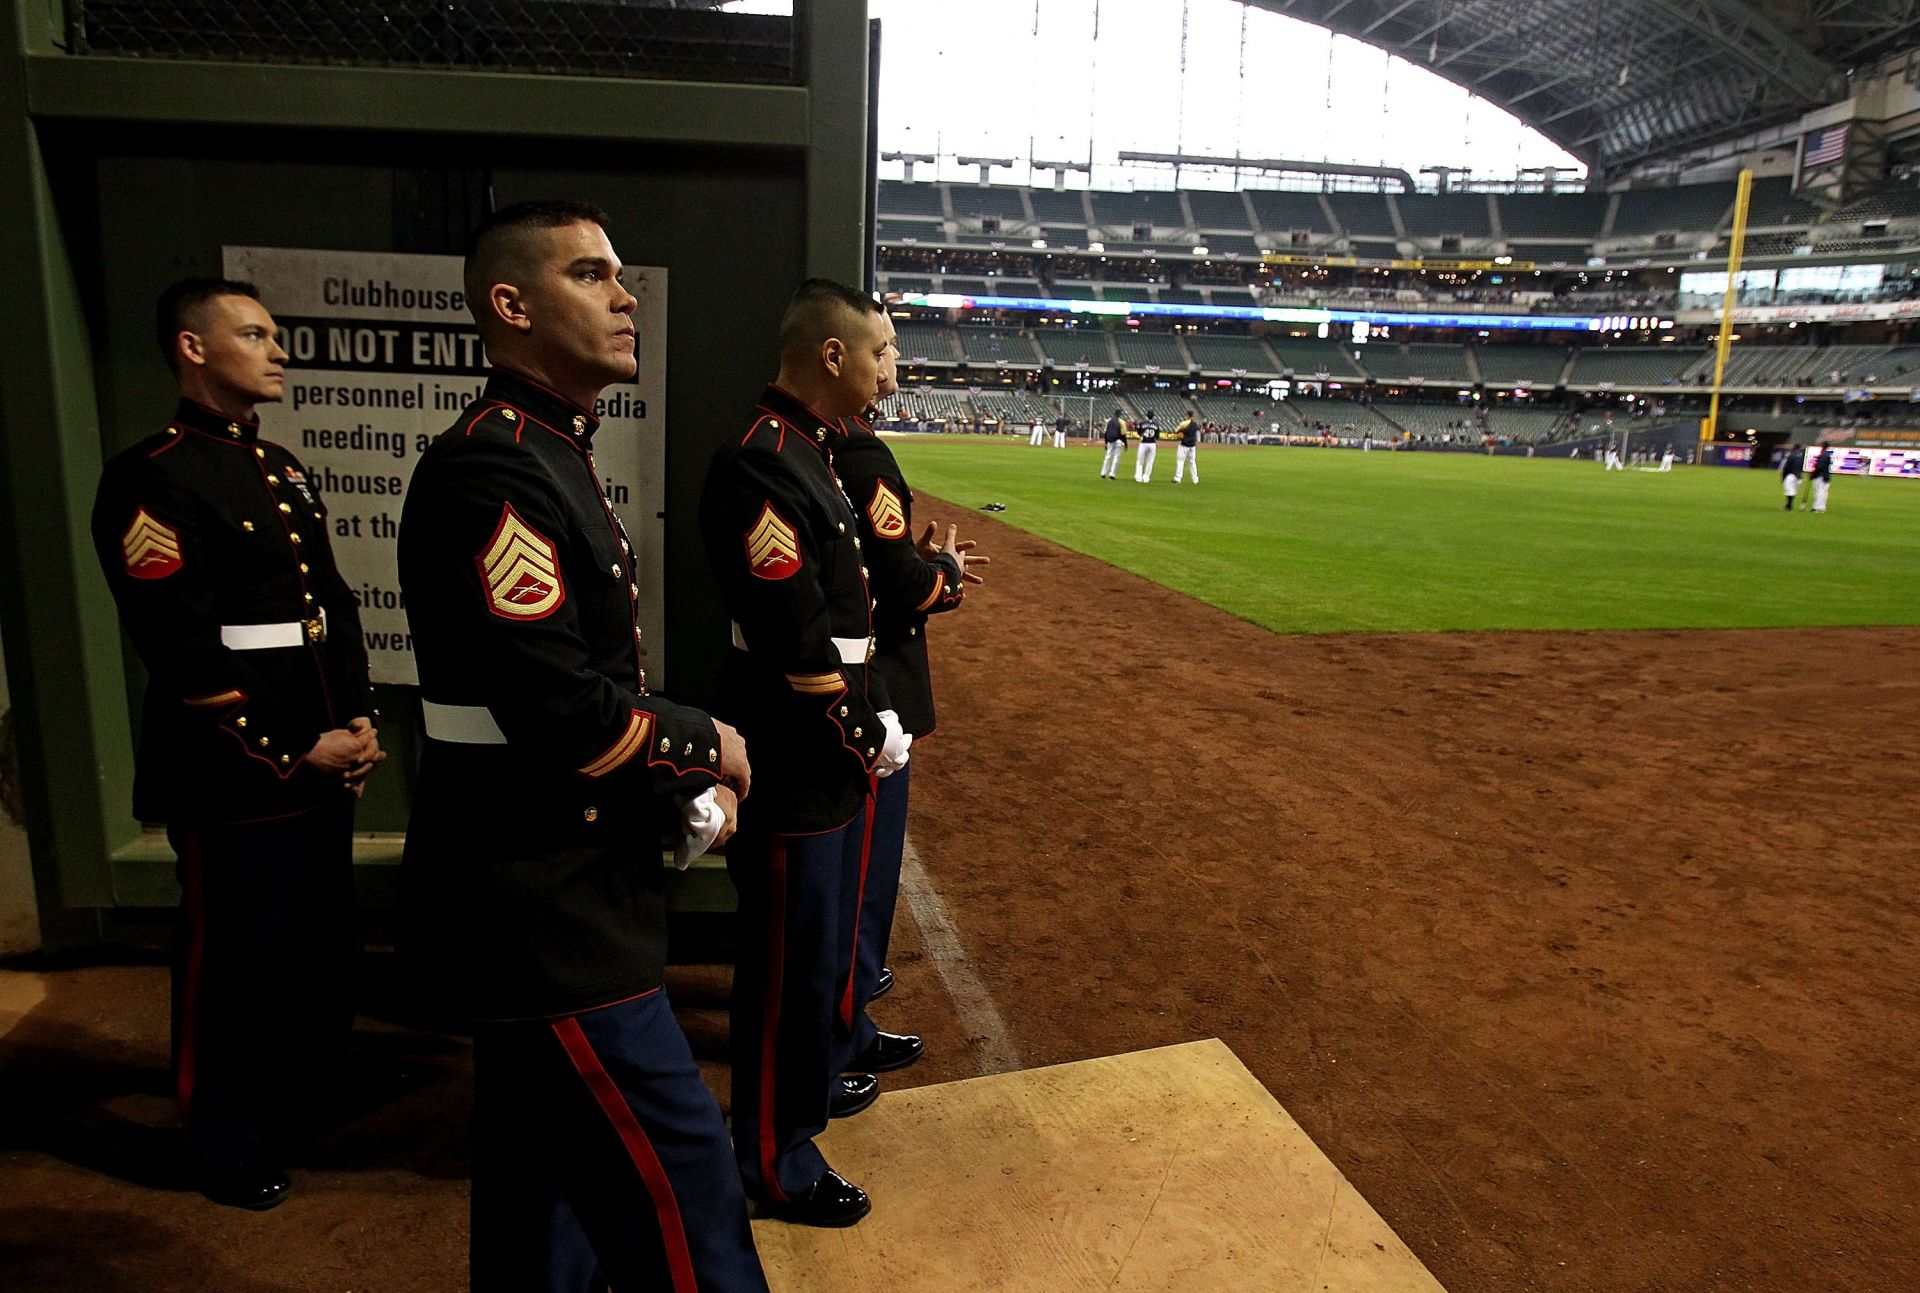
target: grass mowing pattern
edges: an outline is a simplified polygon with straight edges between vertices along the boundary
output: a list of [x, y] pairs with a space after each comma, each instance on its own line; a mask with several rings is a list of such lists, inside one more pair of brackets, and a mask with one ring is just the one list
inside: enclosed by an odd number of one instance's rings
[[[1596, 463], [1435, 453], [1201, 446], [1202, 485], [1173, 485], [1174, 447], [1163, 443], [1153, 483], [1135, 484], [1131, 446], [1115, 482], [1098, 479], [1100, 447], [1033, 448], [1022, 439], [896, 438], [891, 444], [912, 485], [967, 509], [1001, 501], [1006, 522], [1281, 632], [1686, 628], [1920, 624], [1920, 482], [1836, 477], [1827, 514], [1784, 513], [1778, 475], [1764, 470], [1676, 467], [1672, 473], [1606, 472]], [[921, 506], [916, 520], [936, 519], [965, 521]]]

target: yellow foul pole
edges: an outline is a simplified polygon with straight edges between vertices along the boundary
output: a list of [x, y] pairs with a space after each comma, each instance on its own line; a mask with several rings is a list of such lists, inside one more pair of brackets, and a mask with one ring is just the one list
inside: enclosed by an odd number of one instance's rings
[[1727, 269], [1727, 278], [1716, 345], [1715, 360], [1709, 414], [1702, 427], [1702, 464], [1706, 459], [1707, 446], [1717, 434], [1722, 385], [1731, 342], [1738, 278], [1743, 255], [1753, 176], [1752, 170], [1744, 169], [1739, 172]]

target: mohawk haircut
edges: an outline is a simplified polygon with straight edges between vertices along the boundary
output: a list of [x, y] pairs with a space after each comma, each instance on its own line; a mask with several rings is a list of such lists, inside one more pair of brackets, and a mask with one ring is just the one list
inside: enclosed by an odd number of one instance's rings
[[779, 332], [779, 348], [782, 356], [798, 351], [809, 351], [841, 332], [846, 322], [863, 320], [866, 315], [883, 313], [882, 306], [872, 296], [837, 281], [824, 278], [812, 278], [803, 282], [793, 295], [782, 317]]
[[515, 204], [490, 213], [467, 241], [462, 282], [470, 313], [478, 324], [484, 322], [483, 308], [489, 290], [495, 283], [514, 282], [535, 267], [537, 234], [581, 223], [592, 223], [607, 231], [611, 225], [608, 213], [593, 204], [571, 200], [544, 200]]
[[260, 297], [257, 287], [251, 282], [212, 277], [192, 277], [177, 281], [162, 291], [156, 307], [156, 336], [162, 355], [171, 371], [178, 372], [177, 338], [181, 332], [198, 331], [202, 325], [201, 316], [205, 305], [216, 298], [227, 296], [240, 296], [258, 301]]

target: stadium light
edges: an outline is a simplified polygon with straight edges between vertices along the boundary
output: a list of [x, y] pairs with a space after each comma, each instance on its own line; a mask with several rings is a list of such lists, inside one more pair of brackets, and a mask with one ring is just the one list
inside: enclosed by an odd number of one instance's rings
[[883, 152], [880, 158], [884, 161], [901, 161], [904, 167], [904, 178], [906, 182], [912, 182], [915, 163], [935, 164], [938, 158], [933, 154], [901, 152]]
[[990, 171], [995, 168], [1012, 168], [1015, 164], [1015, 160], [1010, 158], [991, 158], [972, 156], [962, 156], [955, 159], [958, 164], [965, 166], [979, 166], [979, 184], [985, 186], [991, 184]]

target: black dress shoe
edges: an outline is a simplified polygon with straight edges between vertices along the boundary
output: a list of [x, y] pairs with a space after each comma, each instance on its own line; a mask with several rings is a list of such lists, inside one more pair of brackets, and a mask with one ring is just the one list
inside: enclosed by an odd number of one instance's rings
[[880, 1085], [876, 1076], [868, 1073], [857, 1073], [838, 1077], [830, 1095], [830, 1118], [848, 1118], [863, 1111], [876, 1101], [880, 1092]]
[[268, 1211], [284, 1201], [291, 1192], [291, 1184], [281, 1168], [265, 1161], [242, 1165], [203, 1165], [198, 1172], [198, 1188], [206, 1198], [218, 1204], [254, 1211]]
[[890, 967], [883, 966], [876, 979], [874, 987], [868, 1000], [876, 1000], [884, 996], [892, 990], [895, 981], [894, 973]]
[[856, 1068], [866, 1072], [877, 1073], [901, 1069], [914, 1063], [924, 1055], [924, 1043], [920, 1037], [912, 1035], [902, 1035], [878, 1032], [875, 1038], [855, 1061]]
[[820, 1227], [844, 1227], [854, 1225], [871, 1211], [871, 1203], [865, 1192], [830, 1169], [802, 1193], [792, 1196], [784, 1203], [767, 1203], [760, 1206], [760, 1214], [797, 1224]]

